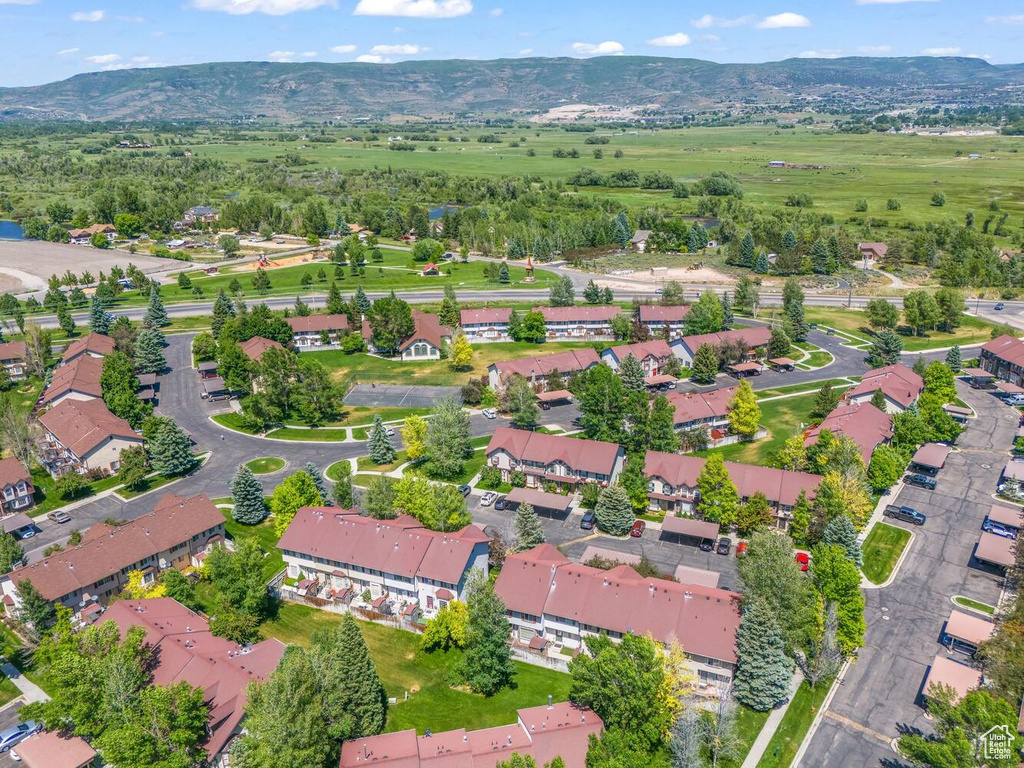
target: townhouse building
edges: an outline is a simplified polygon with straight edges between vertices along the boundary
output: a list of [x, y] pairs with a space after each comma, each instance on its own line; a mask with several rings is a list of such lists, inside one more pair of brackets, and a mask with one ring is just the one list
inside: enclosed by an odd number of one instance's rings
[[128, 422], [112, 414], [101, 399], [87, 401], [67, 399], [37, 417], [44, 431], [39, 444], [41, 463], [53, 477], [57, 478], [70, 472], [112, 474], [118, 471], [120, 464], [120, 454], [131, 447], [144, 445], [144, 438], [130, 426]]
[[5, 516], [19, 512], [23, 512], [34, 505], [34, 487], [32, 483], [30, 471], [19, 461], [14, 456], [0, 460], [0, 514]]
[[102, 398], [102, 390], [100, 382], [103, 368], [103, 359], [83, 354], [54, 370], [50, 382], [40, 397], [40, 404], [52, 408], [67, 400], [74, 401], [88, 401]]
[[575, 491], [583, 484], [591, 482], [606, 486], [616, 481], [623, 468], [625, 456], [623, 448], [617, 444], [559, 436], [502, 427], [497, 427], [486, 450], [487, 465], [500, 469], [503, 482], [510, 482], [512, 474], [518, 471], [525, 475], [527, 488], [541, 487], [546, 483], [552, 483], [567, 491]]
[[621, 307], [611, 305], [582, 305], [566, 307], [536, 307], [532, 310], [540, 313], [544, 316], [548, 339], [613, 339], [611, 324], [612, 318], [622, 313]]
[[487, 308], [483, 309], [462, 310], [460, 314], [460, 325], [466, 336], [467, 340], [472, 343], [492, 341], [509, 341], [509, 321], [512, 310], [508, 308]]
[[115, 349], [115, 341], [108, 336], [96, 333], [90, 333], [71, 342], [64, 351], [61, 360], [61, 365], [66, 365], [83, 356], [102, 358], [112, 353]]
[[531, 382], [537, 392], [548, 391], [551, 380], [582, 372], [601, 363], [601, 359], [593, 349], [587, 348], [548, 355], [533, 357], [527, 357], [493, 363], [488, 366], [488, 382], [490, 387], [496, 390], [502, 389], [509, 378], [516, 374], [522, 375]]
[[691, 310], [688, 305], [669, 306], [641, 304], [639, 308], [639, 322], [647, 328], [653, 338], [666, 338], [670, 340], [681, 337], [685, 335], [685, 319]]
[[885, 400], [886, 412], [892, 414], [903, 412], [915, 404], [924, 390], [924, 382], [921, 376], [902, 364], [896, 364], [867, 372], [856, 386], [844, 393], [844, 400], [850, 403], [859, 403], [870, 402], [876, 391], [881, 390]]
[[10, 381], [19, 381], [26, 378], [28, 357], [27, 346], [24, 341], [0, 342], [0, 364], [6, 371]]
[[243, 353], [252, 361], [258, 363], [266, 351], [271, 348], [284, 349], [283, 345], [276, 341], [262, 337], [256, 336], [242, 342], [239, 345]]
[[744, 360], [762, 359], [771, 336], [770, 328], [763, 326], [737, 329], [713, 333], [685, 336], [673, 340], [670, 344], [673, 352], [685, 366], [692, 366], [697, 350], [704, 344], [709, 344], [717, 349], [727, 345], [741, 346], [745, 348]]
[[349, 332], [350, 328], [347, 315], [343, 314], [331, 314], [321, 315], [314, 314], [306, 316], [285, 318], [293, 333], [293, 340], [296, 351], [300, 351], [321, 348], [332, 348], [340, 345], [341, 338]]
[[602, 352], [600, 359], [614, 370], [618, 370], [625, 358], [631, 355], [641, 363], [645, 377], [658, 376], [665, 366], [674, 356], [667, 342], [659, 339], [631, 344], [612, 346]]
[[892, 417], [874, 406], [869, 402], [840, 404], [818, 425], [804, 432], [804, 445], [808, 447], [816, 444], [821, 433], [827, 430], [837, 436], [841, 435], [849, 438], [859, 447], [865, 464], [869, 463], [872, 454], [876, 447], [889, 441], [893, 437], [892, 424]]
[[674, 417], [676, 430], [683, 431], [696, 428], [705, 428], [713, 440], [723, 437], [728, 433], [729, 427], [728, 415], [730, 410], [729, 404], [736, 392], [736, 386], [701, 392], [685, 393], [681, 392], [670, 392], [666, 398], [675, 408]]
[[1024, 386], [1024, 342], [1010, 335], [1002, 335], [988, 342], [981, 347], [980, 354], [980, 366], [986, 371], [1001, 380], [1019, 386]]

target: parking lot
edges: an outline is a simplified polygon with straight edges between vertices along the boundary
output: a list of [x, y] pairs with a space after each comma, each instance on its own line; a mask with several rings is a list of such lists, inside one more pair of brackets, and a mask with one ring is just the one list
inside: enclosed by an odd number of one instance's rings
[[[21, 723], [20, 710], [24, 704], [19, 701], [9, 706], [0, 713], [0, 733], [17, 724]], [[21, 764], [11, 759], [8, 752], [0, 754], [0, 768], [5, 768], [8, 766], [16, 766]]]

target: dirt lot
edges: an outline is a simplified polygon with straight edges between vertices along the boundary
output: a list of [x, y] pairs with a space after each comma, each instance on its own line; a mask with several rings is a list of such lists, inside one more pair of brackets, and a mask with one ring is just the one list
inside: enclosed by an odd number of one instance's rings
[[[309, 263], [317, 261], [321, 263], [327, 263], [326, 256], [319, 259], [313, 259], [313, 253], [309, 253], [295, 256], [279, 258], [268, 256], [268, 265], [264, 268], [268, 270], [300, 265], [304, 263]], [[228, 271], [254, 271], [261, 266], [258, 261], [254, 261], [239, 265]]]
[[126, 267], [130, 262], [146, 272], [163, 271], [177, 271], [188, 265], [184, 262], [110, 250], [102, 250], [86, 246], [79, 246], [38, 241], [6, 241], [0, 241], [0, 291], [19, 293], [45, 290], [47, 279], [53, 274], [63, 275], [69, 269], [78, 275], [87, 270], [96, 277], [100, 271], [107, 272], [115, 265]]
[[614, 290], [630, 290], [638, 282], [656, 285], [671, 281], [677, 281], [685, 285], [686, 283], [733, 285], [736, 281], [733, 277], [712, 268], [705, 267], [697, 269], [677, 268], [657, 269], [638, 269], [627, 275], [622, 275], [623, 280], [617, 280], [617, 275], [603, 275], [594, 279], [602, 287], [608, 286]]

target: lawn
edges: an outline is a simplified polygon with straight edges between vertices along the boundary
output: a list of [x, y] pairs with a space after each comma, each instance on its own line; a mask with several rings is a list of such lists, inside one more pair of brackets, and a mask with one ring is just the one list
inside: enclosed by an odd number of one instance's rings
[[769, 712], [758, 712], [743, 705], [737, 705], [736, 714], [736, 733], [738, 737], [738, 757], [734, 759], [719, 759], [718, 764], [719, 768], [739, 768], [743, 763], [745, 758], [768, 718]]
[[[486, 462], [486, 452], [483, 450], [475, 450], [466, 461], [462, 472], [457, 477], [444, 481], [460, 485], [469, 483], [472, 478], [481, 470]], [[426, 474], [411, 466], [405, 472], [420, 474], [429, 478]]]
[[21, 695], [20, 689], [8, 678], [0, 675], [0, 706], [4, 705]]
[[958, 595], [952, 598], [954, 604], [965, 608], [972, 609], [990, 615], [994, 615], [997, 607], [962, 596]]
[[802, 683], [794, 695], [786, 712], [756, 768], [788, 768], [806, 734], [831, 686], [831, 680], [821, 681], [813, 691], [806, 682]]
[[408, 461], [405, 450], [397, 451], [395, 462], [379, 465], [374, 463], [369, 456], [362, 456], [357, 459], [357, 472], [378, 472], [383, 473], [390, 472]]
[[[386, 731], [414, 728], [420, 733], [430, 728], [434, 732], [459, 728], [472, 730], [516, 722], [516, 709], [545, 704], [549, 694], [558, 702], [568, 699], [569, 675], [517, 662], [517, 688], [504, 690], [492, 697], [486, 698], [452, 686], [449, 681], [452, 672], [461, 660], [461, 651], [426, 654], [419, 649], [420, 635], [372, 623], [360, 622], [360, 627], [389, 696], [397, 698], [399, 703], [390, 708]], [[319, 628], [333, 626], [341, 620], [340, 616], [298, 604], [283, 604], [276, 619], [263, 625], [263, 632], [287, 643], [306, 644], [311, 633]]]
[[[952, 333], [946, 333], [939, 331], [931, 331], [922, 336], [912, 336], [906, 327], [899, 328], [905, 351], [921, 351], [959, 345], [981, 344], [990, 340], [991, 332], [995, 325], [979, 318], [966, 315], [962, 317], [963, 324]], [[873, 336], [873, 332], [868, 325], [866, 312], [860, 310], [813, 307], [805, 307], [805, 316], [808, 322], [833, 327], [842, 332], [870, 341]]]
[[269, 474], [279, 471], [285, 467], [286, 463], [284, 459], [277, 457], [267, 457], [254, 459], [245, 464], [254, 474]]
[[348, 431], [344, 429], [318, 428], [311, 428], [305, 429], [284, 427], [268, 432], [266, 437], [280, 440], [322, 442], [336, 442], [345, 440], [348, 436]]
[[[809, 414], [814, 405], [814, 393], [805, 395], [759, 403], [762, 414], [761, 424], [769, 431], [769, 436], [761, 440], [725, 446], [711, 450], [722, 454], [725, 460], [758, 465], [765, 465], [768, 457], [772, 452], [780, 449], [785, 441], [794, 434], [800, 434], [803, 426], [810, 422]], [[707, 456], [710, 451], [699, 454]]]
[[116, 495], [126, 500], [131, 499], [143, 494], [157, 489], [183, 478], [183, 475], [168, 476], [159, 473], [149, 475], [134, 489], [123, 487], [116, 491]]
[[[816, 393], [827, 380], [817, 381], [818, 382], [782, 386], [766, 390], [757, 390], [755, 393], [759, 399], [764, 399], [788, 394], [807, 393]], [[842, 387], [846, 388], [852, 386], [846, 379], [830, 379], [826, 382], [833, 387]]]
[[797, 366], [807, 370], [824, 367], [831, 364], [834, 360], [833, 355], [821, 349], [810, 352], [809, 356], [800, 362]]
[[85, 492], [80, 496], [73, 499], [63, 499], [56, 495], [54, 479], [42, 467], [36, 466], [31, 471], [32, 482], [35, 489], [35, 506], [26, 513], [33, 517], [39, 517], [75, 501], [86, 498], [118, 486], [121, 480], [115, 475], [88, 484]]
[[862, 547], [863, 559], [863, 573], [873, 584], [882, 584], [889, 578], [897, 561], [910, 540], [911, 535], [908, 530], [883, 523], [877, 523], [869, 533]]
[[211, 417], [214, 422], [226, 428], [252, 435], [260, 434], [258, 432], [245, 425], [244, 421], [240, 413], [230, 412], [229, 413], [217, 414]]
[[383, 422], [394, 422], [401, 421], [411, 415], [427, 416], [430, 412], [430, 408], [361, 406], [345, 406], [345, 411], [339, 421], [329, 423], [327, 426], [338, 427], [344, 427], [372, 425], [376, 416], [380, 416]]
[[268, 519], [254, 526], [243, 525], [232, 518], [230, 510], [220, 509], [225, 518], [225, 528], [229, 539], [239, 539], [255, 535], [266, 555], [264, 562], [264, 576], [268, 580], [285, 568], [284, 562], [280, 552], [277, 547], [278, 537], [275, 532], [272, 520]]
[[349, 460], [345, 459], [334, 463], [329, 466], [324, 473], [325, 477], [333, 482], [338, 482], [338, 473], [339, 469], [343, 464], [346, 465], [351, 466]]

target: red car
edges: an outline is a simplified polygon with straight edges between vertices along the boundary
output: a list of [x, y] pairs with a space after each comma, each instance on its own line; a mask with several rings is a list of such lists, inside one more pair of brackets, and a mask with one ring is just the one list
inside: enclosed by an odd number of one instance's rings
[[801, 571], [805, 572], [809, 570], [809, 554], [802, 552], [798, 552], [795, 557], [796, 562], [800, 565]]
[[735, 557], [741, 558], [746, 556], [748, 547], [747, 542], [741, 541], [737, 543], [735, 554]]
[[633, 525], [630, 531], [630, 536], [637, 538], [641, 537], [644, 532], [646, 528], [646, 523], [642, 520], [636, 520]]

